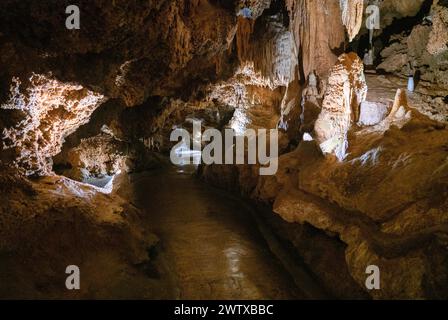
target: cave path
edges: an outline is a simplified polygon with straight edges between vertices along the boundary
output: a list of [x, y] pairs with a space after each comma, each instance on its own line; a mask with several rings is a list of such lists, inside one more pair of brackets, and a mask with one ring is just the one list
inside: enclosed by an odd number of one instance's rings
[[210, 187], [189, 174], [180, 174], [174, 170], [150, 172], [134, 176], [132, 183], [138, 206], [144, 208], [146, 222], [152, 226], [151, 230], [158, 235], [161, 241], [161, 250], [175, 278], [177, 298], [184, 299], [298, 299], [306, 297], [295, 285], [294, 281], [279, 261], [272, 253], [251, 217], [241, 204], [224, 196], [223, 192]]

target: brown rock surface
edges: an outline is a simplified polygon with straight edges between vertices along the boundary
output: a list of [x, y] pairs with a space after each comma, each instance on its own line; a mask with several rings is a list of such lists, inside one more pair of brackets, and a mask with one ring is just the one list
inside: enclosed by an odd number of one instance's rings
[[432, 22], [433, 24], [431, 32], [429, 36], [429, 40], [427, 46], [427, 51], [432, 55], [436, 55], [441, 54], [448, 51], [448, 8], [443, 6], [439, 5], [439, 0], [436, 0], [434, 4], [432, 11]]
[[[94, 187], [78, 183], [63, 177], [53, 176], [31, 181], [3, 168], [1, 174], [0, 235], [1, 269], [0, 276], [1, 281], [0, 298], [64, 298], [68, 299], [105, 298], [117, 297], [126, 298], [138, 297], [141, 292], [146, 292], [147, 298], [156, 295], [170, 297], [169, 289], [163, 282], [147, 278], [137, 265], [149, 262], [147, 250], [155, 245], [159, 239], [153, 235], [148, 233], [141, 226], [139, 210], [117, 195], [105, 195]], [[66, 267], [70, 265], [77, 265], [82, 271], [81, 291], [68, 291], [65, 286]]]
[[418, 72], [418, 77], [423, 81], [431, 83], [435, 88], [439, 87], [447, 91], [448, 87], [447, 81], [448, 77], [446, 70], [448, 50], [447, 44], [448, 12], [448, 8], [439, 4], [439, 1], [434, 1], [430, 13], [432, 24], [428, 25], [418, 24], [414, 26], [409, 34], [405, 33], [391, 36], [393, 43], [381, 52], [382, 61], [378, 68], [387, 72], [396, 74], [407, 77], [412, 72], [409, 68], [408, 63], [411, 62], [414, 72]]
[[[363, 63], [355, 53], [349, 53], [347, 37], [354, 42], [366, 35], [361, 16], [366, 2], [355, 0], [252, 0], [248, 1], [192, 0], [128, 1], [80, 0], [82, 28], [78, 33], [64, 29], [64, 13], [68, 1], [28, 1], [4, 0], [0, 2], [0, 114], [1, 139], [0, 272], [0, 296], [35, 297], [74, 297], [53, 284], [64, 282], [64, 268], [74, 260], [92, 275], [76, 298], [91, 297], [172, 297], [168, 284], [147, 276], [153, 268], [147, 250], [157, 242], [139, 216], [141, 212], [131, 205], [134, 190], [128, 185], [120, 190], [127, 198], [53, 174], [53, 161], [68, 177], [80, 179], [148, 169], [159, 164], [159, 154], [170, 151], [169, 134], [174, 127], [190, 128], [192, 120], [201, 120], [205, 127], [230, 128], [241, 134], [248, 128], [280, 128], [279, 170], [275, 176], [259, 177], [258, 166], [245, 165], [200, 167], [202, 178], [269, 206], [291, 227], [275, 227], [279, 237], [288, 243], [331, 294], [337, 297], [408, 298], [446, 298], [448, 278], [447, 156], [446, 101], [448, 86], [447, 8], [445, 0], [434, 0], [430, 12], [432, 24], [420, 17], [429, 1], [389, 0], [381, 1], [382, 29], [374, 33], [382, 49], [379, 70], [394, 74], [378, 75], [373, 70], [365, 80]], [[373, 264], [381, 269], [381, 290], [365, 290], [366, 266]], [[408, 60], [421, 75], [415, 93], [405, 93]], [[198, 219], [206, 216], [213, 228], [217, 225], [208, 212], [201, 212]], [[240, 9], [250, 9], [250, 17], [243, 17]], [[404, 19], [410, 28], [396, 28]], [[173, 208], [174, 221], [182, 221]], [[118, 280], [104, 287], [110, 277]], [[126, 181], [126, 176], [117, 176], [118, 182]], [[194, 206], [204, 204], [195, 197]], [[309, 74], [316, 72], [316, 84]], [[103, 274], [93, 271], [99, 266]]]
[[[367, 291], [371, 296], [378, 299], [403, 298], [439, 298], [447, 296], [446, 285], [448, 276], [444, 268], [446, 264], [446, 241], [447, 237], [446, 202], [443, 179], [445, 172], [447, 151], [445, 147], [447, 132], [445, 126], [424, 116], [411, 106], [404, 90], [398, 90], [388, 116], [376, 125], [359, 128], [350, 124], [351, 104], [329, 103], [327, 98], [328, 106], [345, 105], [348, 109], [345, 130], [349, 142], [347, 156], [341, 163], [330, 157], [323, 157], [315, 141], [302, 142], [297, 149], [280, 157], [278, 173], [273, 177], [259, 177], [253, 168], [239, 166], [223, 177], [220, 166], [213, 166], [204, 171], [203, 176], [211, 182], [231, 188], [236, 184], [242, 192], [259, 201], [273, 203], [273, 209], [290, 223], [308, 224], [331, 235], [336, 235], [346, 244], [345, 259], [349, 272], [360, 288], [365, 288], [366, 267], [373, 264], [381, 267], [381, 290]], [[350, 80], [363, 79], [362, 66], [355, 58], [349, 66], [360, 66], [350, 70]], [[332, 90], [331, 74], [326, 96], [333, 94], [334, 101], [344, 101], [344, 90]], [[366, 81], [360, 81], [360, 85], [349, 87], [361, 89], [359, 97], [365, 97]], [[340, 61], [333, 71], [345, 71]], [[321, 262], [320, 270], [332, 267]], [[308, 264], [316, 270], [311, 260]], [[375, 99], [375, 95], [370, 95], [370, 100]], [[345, 82], [337, 81], [341, 86]], [[326, 277], [318, 273], [318, 277]]]
[[305, 78], [311, 71], [316, 70], [319, 75], [326, 74], [336, 61], [337, 57], [334, 52], [343, 46], [345, 38], [345, 31], [342, 22], [342, 16], [340, 7], [338, 1], [331, 1], [319, 0], [315, 1], [297, 0], [287, 0], [286, 3], [290, 18], [290, 27], [295, 39], [297, 51], [301, 57], [302, 62], [301, 65]]

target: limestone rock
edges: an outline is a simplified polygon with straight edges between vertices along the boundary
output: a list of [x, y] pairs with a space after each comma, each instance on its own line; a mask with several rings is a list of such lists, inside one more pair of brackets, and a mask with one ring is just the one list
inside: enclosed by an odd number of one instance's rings
[[34, 2], [18, 6], [15, 0], [7, 0], [0, 3], [0, 28], [5, 35], [0, 42], [0, 50], [4, 66], [0, 72], [0, 80], [17, 76], [29, 78], [31, 72], [44, 73], [51, 71], [61, 80], [79, 83], [85, 87], [97, 91], [110, 98], [122, 98], [129, 107], [141, 104], [150, 96], [163, 93], [176, 93], [178, 88], [202, 82], [217, 76], [216, 64], [223, 66], [220, 71], [224, 72], [231, 67], [226, 58], [234, 37], [237, 18], [233, 1], [208, 1], [172, 0], [150, 1], [139, 3], [130, 3], [126, 0], [114, 0], [113, 4], [103, 0], [83, 1], [79, 4], [82, 15], [81, 29], [75, 32], [65, 29], [65, 11], [67, 4], [56, 0]]
[[4, 151], [12, 150], [10, 161], [24, 170], [26, 174], [48, 174], [52, 172], [51, 163], [51, 157], [59, 153], [65, 137], [72, 133], [82, 125], [89, 121], [91, 115], [103, 100], [104, 96], [86, 89], [80, 85], [61, 82], [46, 75], [35, 74], [29, 80], [29, 86], [24, 88], [21, 84], [20, 80], [16, 78], [11, 86], [9, 101], [1, 105], [1, 109], [7, 110], [13, 109], [22, 111], [24, 117], [8, 128], [4, 128], [2, 138]]
[[363, 64], [360, 58], [354, 53], [344, 54], [339, 57], [338, 62], [331, 70], [328, 82], [327, 90], [323, 101], [322, 110], [315, 124], [316, 139], [321, 146], [324, 153], [335, 153], [340, 160], [344, 159], [347, 147], [347, 133], [353, 123], [356, 123], [359, 119], [359, 108], [361, 103], [366, 99], [367, 91], [367, 86], [365, 81]]
[[[0, 298], [33, 298], [37, 299], [50, 298], [111, 298], [112, 287], [117, 286], [123, 290], [117, 295], [126, 298], [131, 298], [134, 293], [125, 292], [123, 284], [139, 271], [134, 266], [148, 261], [147, 250], [156, 244], [158, 240], [156, 236], [148, 233], [141, 227], [140, 211], [118, 196], [102, 194], [97, 188], [62, 177], [56, 176], [41, 178], [32, 182], [17, 174], [14, 170], [2, 168], [0, 172], [1, 190], [0, 213], [0, 251], [9, 253], [2, 256], [2, 285], [0, 289]], [[64, 287], [66, 266], [77, 265], [82, 271], [82, 284], [80, 291], [72, 292]], [[147, 277], [140, 275], [134, 285], [133, 291], [151, 288], [157, 292], [156, 286]], [[49, 285], [49, 283], [60, 283], [63, 285]]]
[[349, 40], [352, 41], [356, 37], [360, 30], [362, 26], [363, 19], [364, 13], [364, 0], [340, 0], [340, 4], [342, 13], [342, 20], [347, 30], [349, 36]]
[[396, 72], [400, 72], [404, 69], [408, 62], [408, 58], [407, 54], [393, 54], [395, 55], [391, 55], [386, 59], [379, 65], [378, 64], [378, 69], [384, 70], [384, 71], [392, 73]]
[[385, 48], [381, 53], [383, 60], [377, 68], [384, 71], [407, 77], [409, 74], [408, 62], [411, 62], [420, 79], [445, 89], [448, 90], [448, 74], [446, 70], [447, 62], [448, 47], [446, 43], [448, 42], [448, 8], [439, 4], [439, 1], [434, 1], [431, 8], [431, 16], [432, 24], [431, 26], [420, 24], [415, 25], [409, 34], [405, 34], [395, 35], [390, 38], [395, 41], [391, 45]]
[[316, 70], [318, 75], [322, 75], [327, 74], [329, 69], [333, 66], [337, 59], [337, 51], [343, 46], [345, 39], [345, 29], [342, 23], [342, 18], [341, 9], [338, 1], [333, 1], [319, 0], [315, 1], [299, 0], [286, 0], [286, 6], [288, 10], [290, 19], [290, 27], [295, 39], [297, 52], [301, 54], [301, 64], [305, 78], [311, 71]]
[[255, 20], [257, 18], [262, 15], [263, 11], [268, 8], [271, 4], [272, 0], [240, 0], [236, 1], [238, 2], [237, 6], [238, 14], [241, 15], [240, 11], [245, 8], [249, 9], [250, 15], [249, 13], [250, 18]]
[[378, 124], [385, 118], [388, 112], [388, 106], [383, 103], [377, 102], [365, 101], [361, 103], [360, 110], [359, 125], [369, 126]]
[[433, 24], [429, 39], [427, 46], [428, 52], [433, 55], [437, 55], [442, 53], [448, 51], [448, 8], [438, 5], [440, 1], [436, 0], [434, 6], [433, 5], [432, 20]]
[[404, 0], [384, 0], [380, 2], [381, 16], [381, 22], [382, 28], [386, 27], [392, 23], [394, 19], [399, 19], [401, 18], [414, 16], [421, 10], [422, 6], [425, 2], [425, 0], [416, 0], [412, 1]]
[[107, 133], [102, 133], [97, 136], [81, 140], [79, 145], [59, 155], [54, 160], [58, 167], [68, 168], [63, 171], [64, 176], [80, 181], [85, 181], [89, 178], [96, 177], [112, 176], [122, 171], [126, 171], [126, 144], [116, 140]]

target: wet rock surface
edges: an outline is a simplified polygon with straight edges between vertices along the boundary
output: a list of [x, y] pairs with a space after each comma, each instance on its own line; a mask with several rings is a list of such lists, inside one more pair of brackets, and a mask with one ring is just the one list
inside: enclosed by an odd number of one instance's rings
[[162, 243], [162, 249], [176, 279], [176, 291], [179, 299], [297, 299], [306, 297], [307, 287], [297, 288], [291, 277], [274, 255], [270, 251], [267, 244], [258, 230], [248, 211], [240, 204], [225, 196], [225, 192], [211, 188], [191, 175], [182, 175], [173, 171], [168, 173], [157, 172], [132, 177], [138, 203], [145, 211], [146, 219], [151, 223], [153, 231], [158, 234]]
[[[447, 6], [444, 0], [386, 0], [379, 2], [381, 28], [373, 33], [374, 64], [365, 69], [359, 56], [368, 45], [368, 32], [363, 21], [364, 1], [290, 0], [223, 1], [219, 0], [103, 1], [78, 1], [82, 12], [82, 27], [78, 32], [64, 28], [66, 1], [28, 1], [2, 0], [0, 4], [0, 114], [2, 199], [1, 203], [0, 256], [6, 285], [0, 295], [12, 294], [18, 297], [98, 297], [275, 298], [305, 298], [302, 288], [291, 285], [291, 279], [266, 246], [263, 239], [240, 210], [197, 181], [168, 173], [138, 176], [130, 185], [126, 175], [167, 166], [161, 154], [168, 154], [173, 144], [169, 137], [174, 127], [190, 130], [192, 121], [200, 120], [204, 128], [232, 129], [241, 135], [246, 129], [279, 129], [279, 170], [275, 175], [260, 177], [258, 165], [203, 166], [198, 172], [204, 180], [268, 206], [288, 227], [269, 218], [276, 234], [331, 296], [346, 298], [447, 298], [447, 127]], [[52, 285], [63, 280], [59, 272], [76, 255], [81, 256], [79, 264], [94, 275], [80, 294], [72, 296]], [[368, 291], [365, 286], [366, 266], [378, 265], [382, 274], [381, 290]], [[96, 188], [81, 181], [101, 184], [110, 177], [119, 189]], [[416, 89], [406, 92], [408, 76], [413, 75]], [[99, 264], [109, 271], [99, 275], [92, 264]], [[28, 273], [37, 273], [36, 279], [19, 276]], [[166, 253], [154, 258], [155, 247]], [[154, 230], [162, 239], [159, 243], [150, 231]], [[138, 199], [143, 212], [133, 206]], [[104, 287], [110, 277], [118, 280]]]
[[[259, 201], [273, 203], [273, 209], [289, 222], [308, 223], [320, 230], [335, 234], [348, 246], [345, 252], [345, 259], [351, 275], [357, 282], [360, 288], [364, 288], [366, 266], [371, 264], [381, 266], [383, 280], [381, 290], [368, 292], [375, 298], [423, 298], [427, 297], [440, 298], [446, 295], [444, 287], [446, 276], [439, 274], [432, 274], [432, 270], [442, 270], [446, 255], [446, 222], [444, 193], [439, 193], [440, 177], [444, 176], [446, 154], [445, 143], [447, 132], [444, 124], [431, 120], [412, 107], [415, 96], [408, 97], [403, 89], [388, 94], [384, 87], [377, 89], [382, 95], [372, 92], [368, 98], [378, 102], [387, 97], [393, 104], [387, 117], [377, 125], [364, 127], [353, 126], [348, 133], [348, 155], [344, 162], [331, 157], [324, 157], [315, 141], [302, 141], [294, 152], [283, 154], [279, 160], [279, 171], [275, 177], [258, 177], [256, 171], [247, 166], [240, 166], [230, 172], [224, 169], [225, 177], [221, 172], [220, 166], [213, 166], [202, 171], [204, 178], [213, 183], [230, 188], [238, 184], [241, 192]], [[421, 143], [430, 137], [431, 143]], [[440, 197], [434, 202], [434, 196]]]

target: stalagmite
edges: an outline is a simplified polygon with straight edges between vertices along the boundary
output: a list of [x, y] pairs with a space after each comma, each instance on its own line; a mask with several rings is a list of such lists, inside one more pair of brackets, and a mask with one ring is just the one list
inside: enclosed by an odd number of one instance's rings
[[320, 145], [323, 153], [335, 153], [340, 160], [344, 160], [348, 146], [347, 137], [347, 133], [353, 123], [358, 122], [360, 104], [366, 99], [367, 89], [364, 74], [363, 64], [360, 58], [354, 53], [344, 54], [339, 57], [338, 62], [331, 70], [326, 93], [324, 99], [321, 112], [315, 124], [316, 138]]

